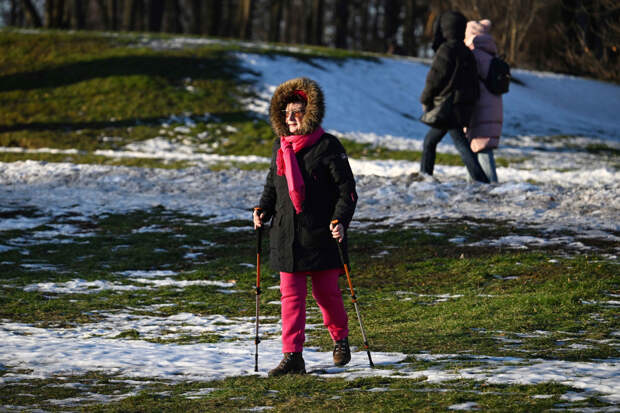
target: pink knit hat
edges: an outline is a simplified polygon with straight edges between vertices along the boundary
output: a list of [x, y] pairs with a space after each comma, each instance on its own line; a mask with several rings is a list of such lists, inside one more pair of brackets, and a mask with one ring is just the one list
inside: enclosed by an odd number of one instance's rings
[[470, 21], [467, 23], [465, 35], [465, 43], [468, 47], [471, 45], [475, 36], [483, 34], [489, 34], [492, 25], [490, 19], [482, 19], [484, 20]]

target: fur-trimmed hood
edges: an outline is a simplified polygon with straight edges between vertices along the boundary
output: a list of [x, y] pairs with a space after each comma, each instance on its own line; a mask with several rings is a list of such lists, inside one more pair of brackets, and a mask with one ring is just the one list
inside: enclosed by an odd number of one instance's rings
[[272, 128], [277, 136], [285, 136], [290, 135], [285, 119], [285, 115], [282, 111], [286, 109], [286, 100], [297, 90], [301, 90], [307, 95], [307, 103], [299, 134], [304, 135], [311, 133], [320, 126], [324, 116], [325, 110], [324, 96], [322, 90], [316, 82], [308, 78], [301, 77], [288, 80], [278, 86], [275, 91], [270, 104], [270, 119]]

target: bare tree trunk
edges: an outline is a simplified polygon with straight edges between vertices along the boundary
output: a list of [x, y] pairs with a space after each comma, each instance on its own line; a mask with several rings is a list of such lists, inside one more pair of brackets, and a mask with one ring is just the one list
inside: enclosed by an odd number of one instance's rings
[[284, 33], [283, 42], [291, 42], [293, 31], [293, 27], [295, 23], [293, 14], [293, 6], [291, 1], [286, 1], [284, 8], [284, 21], [285, 19]]
[[280, 26], [283, 15], [283, 0], [270, 0], [269, 7], [269, 22], [268, 41], [272, 42], [276, 42], [280, 41]]
[[252, 28], [253, 6], [254, 2], [251, 0], [240, 0], [239, 9], [238, 20], [239, 34], [239, 38], [246, 40], [250, 40], [252, 33]]
[[312, 20], [313, 16], [312, 15], [312, 6], [313, 0], [305, 1], [307, 0], [302, 0], [302, 7], [301, 5], [302, 12], [302, 16], [303, 16], [301, 24], [302, 24], [303, 32], [302, 43], [311, 44], [312, 40], [312, 26], [313, 28]]
[[416, 19], [416, 0], [405, 0], [405, 15], [403, 25], [403, 42], [404, 52], [406, 55], [413, 56], [417, 55], [417, 45], [415, 29], [418, 22]]
[[75, 17], [74, 15], [74, 11], [73, 7], [72, 0], [70, 0], [65, 2], [63, 10], [61, 26], [63, 28], [68, 29], [72, 27], [72, 21], [73, 23]]
[[116, 31], [119, 29], [118, 6], [118, 0], [108, 0], [108, 11], [110, 27], [111, 30]]
[[[46, 0], [45, 7], [45, 26], [48, 28], [61, 28], [63, 24], [65, 12], [65, 4], [64, 0]], [[29, 0], [24, 2], [25, 7], [29, 10], [29, 6], [32, 6], [32, 2]]]
[[527, 14], [521, 22], [520, 27], [513, 33], [514, 41], [515, 46], [514, 47], [511, 54], [511, 61], [516, 61], [518, 51], [520, 50], [523, 43], [530, 30], [531, 27], [539, 13], [547, 5], [541, 1], [533, 1], [532, 4], [525, 4], [525, 8], [530, 10], [529, 14]]
[[30, 20], [33, 27], [37, 27], [38, 28], [43, 26], [43, 24], [38, 12], [32, 3], [31, 0], [23, 0], [22, 4]]
[[237, 36], [239, 32], [238, 25], [238, 21], [236, 11], [236, 2], [232, 0], [225, 1], [227, 2], [222, 2], [224, 5], [221, 11], [221, 21], [219, 25], [219, 35], [227, 37]]
[[56, 27], [61, 28], [68, 28], [67, 13], [68, 10], [70, 13], [70, 6], [68, 9], [68, 3], [65, 2], [65, 0], [58, 0], [56, 14], [57, 23], [56, 21]]
[[88, 1], [85, 5], [84, 2], [79, 0], [73, 0], [72, 5], [72, 22], [71, 27], [80, 30], [84, 29], [86, 25], [85, 22], [85, 12], [88, 7]]
[[514, 17], [509, 20], [510, 27], [509, 28], [509, 47], [508, 60], [514, 62], [516, 54], [516, 41], [517, 37], [518, 23]]
[[124, 29], [129, 31], [144, 30], [144, 5], [143, 0], [126, 0], [123, 6], [123, 25]]
[[[45, 4], [44, 13], [44, 20], [46, 28], [50, 28], [53, 26], [54, 4], [54, 0], [46, 0]], [[22, 0], [26, 10], [30, 11], [29, 6], [31, 6], [35, 9], [30, 0]]]
[[369, 0], [363, 0], [358, 3], [360, 12], [361, 12], [360, 21], [359, 39], [360, 45], [361, 50], [368, 50], [368, 44], [369, 22]]
[[136, 14], [135, 18], [136, 22], [136, 29], [140, 31], [146, 31], [148, 26], [147, 13], [146, 0], [137, 0], [136, 9]]
[[290, 0], [286, 2], [287, 6], [286, 9], [285, 22], [286, 20], [284, 42], [297, 44], [301, 44], [303, 42], [305, 35], [305, 20], [304, 7], [303, 0], [301, 0], [301, 6], [299, 0]]
[[110, 28], [110, 21], [109, 14], [107, 6], [106, 8], [105, 0], [97, 0], [96, 2], [98, 6], [100, 13], [103, 26], [105, 30], [109, 30]]
[[190, 33], [194, 34], [202, 34], [202, 1], [198, 0], [192, 0], [190, 5], [191, 7]]
[[359, 50], [360, 39], [359, 34], [360, 18], [359, 20], [360, 13], [359, 4], [358, 0], [352, 0], [350, 5], [351, 7], [351, 12], [349, 24], [349, 35], [350, 41], [349, 45], [350, 49], [355, 50]]
[[385, 0], [384, 5], [384, 11], [383, 32], [385, 48], [384, 50], [390, 47], [395, 47], [396, 41], [396, 34], [400, 25], [400, 14], [402, 3], [398, 0]]
[[167, 33], [182, 33], [183, 31], [182, 25], [180, 21], [180, 8], [178, 0], [165, 0], [164, 12], [163, 31]]
[[10, 6], [10, 10], [9, 25], [12, 26], [16, 26], [17, 22], [17, 0], [11, 0]]
[[382, 51], [380, 45], [379, 23], [380, 19], [381, 10], [379, 6], [379, 0], [373, 0], [373, 5], [374, 13], [372, 16], [371, 28], [369, 44], [369, 50], [377, 52]]
[[204, 8], [207, 14], [205, 20], [206, 27], [205, 30], [208, 35], [213, 36], [218, 36], [220, 33], [220, 28], [222, 17], [222, 2], [218, 0], [208, 0], [205, 8]]
[[335, 47], [340, 48], [347, 49], [347, 38], [349, 14], [348, 5], [349, 7], [349, 0], [342, 0], [336, 2], [335, 17], [336, 33], [335, 40]]
[[149, 0], [148, 30], [152, 32], [160, 32], [162, 28], [162, 23], [164, 11], [164, 4], [165, 0]]
[[135, 30], [135, 20], [134, 18], [135, 14], [136, 0], [125, 0], [124, 4], [123, 15], [123, 26], [124, 30], [131, 31]]
[[324, 0], [312, 0], [310, 16], [310, 27], [309, 34], [308, 43], [316, 45], [323, 45], [323, 34], [324, 28], [323, 24], [324, 4]]

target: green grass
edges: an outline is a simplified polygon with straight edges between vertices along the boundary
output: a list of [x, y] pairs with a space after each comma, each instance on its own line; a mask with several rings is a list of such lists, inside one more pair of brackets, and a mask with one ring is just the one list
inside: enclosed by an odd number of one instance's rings
[[[464, 359], [447, 362], [423, 362], [409, 357], [410, 368], [421, 370], [429, 368], [460, 369], [477, 365], [468, 355], [590, 361], [618, 357], [618, 348], [605, 343], [619, 327], [616, 309], [603, 303], [620, 290], [615, 263], [580, 254], [565, 259], [563, 250], [514, 251], [509, 249], [470, 247], [451, 244], [448, 239], [458, 236], [477, 238], [512, 234], [515, 229], [500, 222], [482, 222], [460, 226], [448, 222], [432, 228], [432, 235], [420, 228], [386, 228], [380, 232], [351, 233], [352, 273], [372, 350], [412, 354], [461, 354]], [[255, 238], [248, 222], [230, 222], [216, 225], [205, 223], [202, 218], [158, 209], [109, 216], [89, 222], [82, 228], [91, 234], [75, 241], [83, 244], [38, 244], [21, 248], [28, 251], [27, 256], [16, 250], [0, 253], [0, 269], [5, 287], [0, 294], [0, 318], [54, 328], [98, 321], [104, 312], [118, 310], [137, 314], [165, 316], [185, 312], [201, 315], [220, 314], [232, 317], [251, 317], [254, 312], [254, 270], [239, 264], [253, 262]], [[421, 379], [377, 378], [348, 381], [311, 376], [276, 379], [241, 377], [206, 383], [166, 383], [156, 379], [137, 395], [102, 404], [83, 402], [89, 411], [123, 411], [231, 409], [272, 405], [279, 411], [297, 409], [361, 411], [443, 410], [454, 404], [475, 401], [481, 408], [500, 411], [527, 411], [553, 408], [569, 388], [551, 383], [531, 386], [485, 384], [468, 379], [433, 385]], [[119, 271], [164, 268], [180, 272], [175, 279], [236, 281], [237, 294], [220, 294], [215, 287], [201, 286], [132, 291], [59, 294], [23, 291], [23, 287], [34, 282], [61, 282], [76, 278], [130, 283]], [[31, 388], [38, 384], [27, 380], [0, 385], [1, 405], [39, 405], [51, 410], [60, 409], [45, 400], [78, 397], [84, 389], [56, 387], [68, 379], [52, 377], [41, 382], [52, 386]], [[144, 338], [135, 330], [119, 331], [117, 338], [179, 344], [212, 343], [225, 339], [215, 334], [184, 334], [176, 338]], [[127, 385], [108, 382], [112, 378], [92, 374], [75, 380], [87, 383], [97, 394], [128, 392]], [[267, 259], [263, 273], [263, 303], [279, 300], [279, 291], [266, 288], [278, 284]], [[306, 344], [329, 352], [332, 343], [323, 329], [312, 332]], [[35, 229], [0, 233], [0, 244], [8, 245], [11, 239], [32, 237], [35, 232], [48, 229], [44, 226]], [[26, 270], [20, 264], [34, 262], [57, 265], [63, 272]], [[274, 322], [279, 317], [279, 306], [262, 305], [264, 323]], [[353, 345], [361, 345], [352, 307], [347, 299]], [[182, 394], [202, 386], [218, 389], [197, 399], [189, 399]], [[568, 403], [573, 407], [606, 405], [593, 397], [584, 402]], [[571, 344], [589, 345], [587, 350], [578, 350], [561, 343], [569, 338]], [[162, 227], [162, 232], [141, 233], [136, 230], [145, 227]], [[142, 308], [161, 303], [173, 304], [153, 312]], [[321, 323], [317, 310], [309, 312], [309, 322]], [[183, 258], [187, 251], [202, 252], [201, 256], [191, 259]], [[551, 394], [549, 399], [533, 399], [533, 394]], [[248, 230], [230, 232], [225, 228], [242, 226]], [[438, 301], [436, 295], [451, 294], [446, 301]], [[17, 396], [29, 388], [30, 399]], [[23, 211], [35, 217], [36, 211]], [[309, 297], [309, 308], [316, 306]], [[369, 391], [378, 387], [388, 391]], [[384, 250], [390, 253], [374, 257]], [[547, 334], [529, 334], [541, 330]]]
[[[467, 381], [457, 381], [439, 385], [412, 380], [372, 378], [347, 381], [340, 379], [323, 380], [312, 377], [286, 377], [276, 380], [267, 380], [239, 377], [212, 383], [194, 383], [144, 382], [138, 395], [104, 405], [92, 405], [78, 410], [101, 412], [117, 412], [182, 411], [198, 412], [211, 411], [240, 411], [251, 408], [269, 406], [276, 412], [291, 411], [359, 411], [363, 412], [384, 411], [446, 411], [450, 406], [465, 403], [476, 403], [478, 408], [485, 411], [512, 412], [525, 412], [550, 410], [562, 403], [571, 408], [588, 407], [604, 407], [605, 403], [586, 397], [586, 401], [569, 403], [561, 400], [559, 396], [571, 389], [558, 384], [545, 384], [529, 386], [484, 385]], [[11, 391], [0, 396], [4, 404], [19, 406], [36, 404], [52, 411], [58, 410], [59, 406], [50, 402], [50, 398], [61, 400], [79, 396], [82, 392], [90, 390], [109, 397], [131, 393], [132, 387], [114, 377], [93, 374], [86, 376], [70, 377], [32, 381], [11, 386]], [[73, 383], [81, 386], [61, 387], [66, 383]], [[536, 398], [537, 395], [549, 395], [549, 398]]]
[[81, 164], [104, 165], [151, 168], [170, 169], [181, 169], [192, 165], [193, 163], [189, 161], [171, 161], [163, 159], [153, 158], [113, 158], [105, 156], [89, 154], [65, 154], [43, 153], [22, 153], [0, 152], [0, 162], [13, 162], [30, 160], [34, 161], [49, 162], [67, 162], [75, 164]]
[[[0, 115], [0, 146], [33, 149], [41, 148], [78, 149], [84, 153], [81, 157], [68, 158], [71, 162], [151, 167], [180, 168], [187, 166], [186, 162], [169, 163], [147, 160], [107, 160], [93, 154], [95, 150], [118, 149], [127, 144], [160, 136], [162, 124], [169, 123], [171, 129], [184, 124], [170, 120], [170, 116], [190, 116], [197, 125], [191, 128], [191, 144], [211, 146], [207, 152], [224, 155], [254, 155], [270, 157], [274, 135], [268, 123], [243, 110], [237, 97], [247, 97], [250, 93], [238, 79], [242, 71], [230, 51], [244, 51], [273, 55], [273, 50], [241, 46], [235, 42], [197, 47], [188, 50], [158, 51], [133, 46], [137, 41], [136, 36], [104, 37], [98, 34], [83, 32], [71, 35], [60, 32], [43, 32], [39, 34], [23, 34], [5, 30], [0, 32], [0, 100], [4, 108]], [[380, 146], [359, 143], [342, 136], [343, 144], [352, 158], [420, 161], [421, 152], [386, 149]], [[377, 59], [369, 55], [318, 47], [310, 47], [301, 52], [280, 51], [276, 52], [319, 66], [325, 60], [340, 62], [350, 58]], [[0, 162], [12, 162], [27, 159], [55, 162], [65, 161], [67, 157], [38, 154], [1, 153]], [[439, 164], [462, 165], [459, 155], [439, 153], [436, 160]], [[495, 160], [499, 166], [508, 166], [509, 160], [499, 158]], [[231, 167], [230, 162], [217, 167]], [[266, 164], [249, 166], [267, 168]], [[202, 139], [196, 136], [206, 131]]]
[[[353, 234], [351, 242], [355, 283], [363, 297], [363, 304], [373, 309], [367, 317], [372, 340], [380, 350], [413, 352], [420, 349], [436, 352], [452, 352], [464, 344], [478, 352], [489, 354], [514, 355], [518, 353], [499, 351], [484, 332], [471, 333], [474, 329], [499, 330], [517, 333], [536, 330], [559, 331], [591, 331], [583, 340], [606, 334], [617, 322], [610, 318], [610, 325], [590, 322], [588, 318], [595, 308], [603, 317], [612, 313], [601, 306], [582, 305], [581, 301], [604, 301], [605, 294], [619, 288], [614, 277], [615, 265], [597, 258], [579, 255], [549, 263], [549, 251], [520, 252], [487, 247], [482, 254], [479, 247], [454, 246], [446, 240], [459, 234], [459, 228], [452, 227], [452, 232], [432, 237], [420, 229], [394, 230], [374, 234]], [[2, 271], [13, 287], [3, 294], [0, 317], [27, 322], [69, 323], [82, 320], [93, 309], [119, 309], [170, 301], [176, 305], [169, 311], [236, 316], [252, 316], [253, 295], [214, 295], [215, 287], [189, 287], [182, 291], [167, 287], [141, 292], [105, 292], [87, 294], [58, 295], [52, 300], [42, 300], [43, 293], [22, 291], [26, 284], [47, 281], [63, 282], [77, 277], [87, 280], [126, 281], [119, 271], [165, 268], [180, 272], [178, 279], [195, 280], [209, 279], [224, 281], [234, 275], [237, 285], [250, 292], [255, 273], [239, 264], [252, 262], [254, 237], [251, 230], [228, 232], [223, 226], [200, 224], [199, 218], [180, 216], [159, 209], [123, 215], [113, 215], [88, 225], [91, 236], [78, 239], [83, 243], [77, 251], [72, 243], [51, 245], [42, 242], [27, 248], [27, 256], [16, 250], [0, 253], [0, 261], [13, 263]], [[31, 262], [50, 264], [61, 268], [62, 272], [26, 270], [18, 264]], [[0, 244], [18, 237], [28, 237], [34, 230], [3, 232]], [[429, 295], [463, 295], [435, 305]], [[135, 231], [146, 226], [163, 226], [164, 232], [139, 233]], [[265, 301], [278, 300], [277, 290], [266, 290]], [[202, 253], [198, 259], [183, 259], [185, 253], [193, 250]], [[382, 341], [398, 330], [403, 341]], [[314, 343], [329, 348], [327, 336]], [[277, 309], [266, 307], [266, 315], [278, 315]], [[277, 284], [277, 280], [268, 274], [264, 283]], [[599, 357], [612, 352], [609, 348], [601, 347]], [[386, 248], [390, 253], [377, 257], [371, 256]], [[215, 244], [204, 246], [200, 241], [205, 239]]]
[[[200, 117], [206, 113], [219, 114], [226, 117], [239, 116], [240, 109], [235, 96], [242, 93], [236, 78], [239, 68], [227, 52], [218, 47], [205, 47], [187, 51], [169, 51], [165, 53], [129, 46], [126, 39], [86, 33], [75, 35], [56, 33], [28, 35], [4, 31], [0, 33], [0, 98], [4, 109], [0, 115], [0, 146], [73, 148], [90, 151], [103, 148], [99, 141], [105, 136], [114, 136], [130, 141], [139, 140], [156, 136], [163, 120], [173, 115], [186, 115]], [[187, 91], [187, 86], [193, 86], [194, 92]]]

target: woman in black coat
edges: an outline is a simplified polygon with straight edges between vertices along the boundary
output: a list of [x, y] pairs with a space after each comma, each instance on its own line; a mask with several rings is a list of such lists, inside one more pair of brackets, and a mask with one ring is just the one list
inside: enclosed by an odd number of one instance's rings
[[317, 83], [307, 78], [295, 78], [282, 83], [275, 91], [270, 103], [270, 118], [272, 127], [278, 138], [274, 141], [272, 161], [258, 208], [253, 215], [255, 229], [271, 220], [270, 235], [270, 267], [280, 272], [280, 283], [282, 310], [282, 340], [284, 357], [279, 366], [269, 372], [271, 376], [293, 373], [305, 373], [305, 365], [302, 355], [305, 333], [306, 277], [311, 276], [313, 295], [322, 311], [324, 322], [335, 344], [333, 355], [335, 365], [346, 365], [351, 359], [348, 341], [348, 320], [337, 280], [343, 269], [336, 242], [340, 242], [346, 259], [346, 231], [352, 218], [357, 202], [355, 183], [345, 150], [337, 138], [323, 131], [321, 124], [325, 110], [323, 93]]
[[452, 120], [452, 124], [443, 129], [432, 127], [425, 137], [421, 162], [421, 172], [432, 175], [434, 168], [436, 153], [436, 147], [448, 131], [472, 179], [478, 181], [488, 183], [489, 180], [482, 169], [475, 154], [471, 151], [470, 146], [463, 132], [463, 127], [468, 126], [476, 102], [479, 96], [478, 74], [475, 59], [472, 53], [464, 44], [465, 31], [467, 22], [466, 18], [459, 12], [450, 11], [444, 13], [435, 21], [434, 30], [433, 50], [436, 52], [426, 79], [426, 83], [420, 99], [425, 112], [433, 108], [435, 98], [454, 91]]

